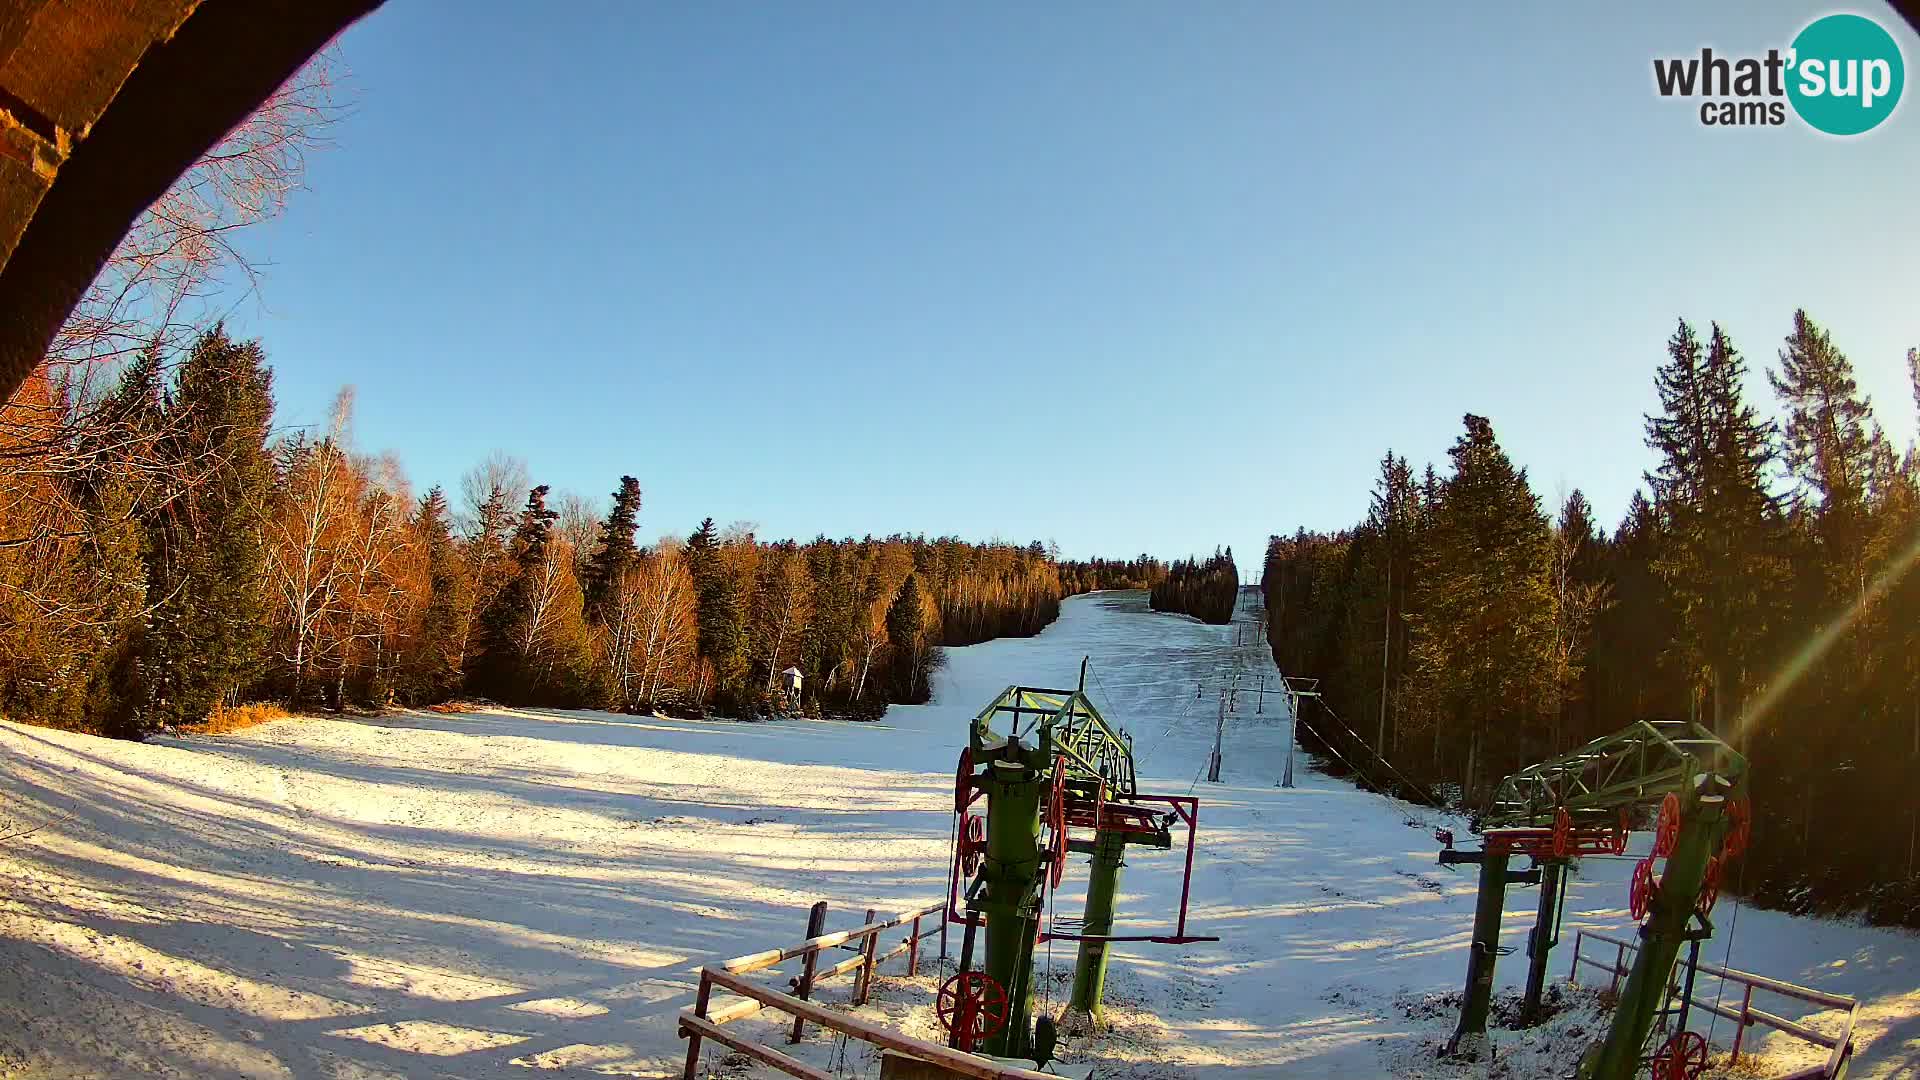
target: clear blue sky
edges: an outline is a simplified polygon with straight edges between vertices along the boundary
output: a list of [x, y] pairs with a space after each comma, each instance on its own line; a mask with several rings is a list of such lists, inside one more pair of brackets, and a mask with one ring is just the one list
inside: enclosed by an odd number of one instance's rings
[[[1830, 326], [1902, 446], [1916, 429], [1902, 358], [1920, 339], [1920, 89], [1877, 132], [1845, 142], [1789, 126], [1716, 131], [1652, 89], [1652, 57], [1765, 51], [1829, 8], [1805, 5], [1340, 5], [1316, 13], [1277, 3], [854, 4], [393, 2], [342, 38], [354, 106], [285, 217], [246, 239], [268, 272], [230, 322], [264, 341], [276, 368], [283, 423], [318, 423], [341, 383], [357, 387], [359, 444], [400, 454], [416, 486], [447, 485], [495, 446], [527, 457], [537, 481], [602, 497], [628, 472], [645, 487], [642, 536], [747, 518], [771, 536], [907, 531], [1057, 542], [1068, 556], [1196, 553], [1230, 542], [1248, 570], [1270, 532], [1343, 526], [1359, 516], [1385, 449], [1441, 463], [1466, 411], [1485, 414], [1547, 501], [1578, 485], [1612, 522], [1650, 461], [1641, 439], [1656, 364], [1677, 316], [1723, 322], [1758, 370], [1771, 363], [1797, 304]], [[1894, 30], [1912, 67], [1920, 42], [1888, 8], [1858, 7]]]

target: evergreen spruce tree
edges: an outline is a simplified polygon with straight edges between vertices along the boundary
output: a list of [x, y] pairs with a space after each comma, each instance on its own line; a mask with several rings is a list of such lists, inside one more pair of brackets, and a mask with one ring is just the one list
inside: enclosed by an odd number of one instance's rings
[[1647, 443], [1662, 459], [1647, 479], [1670, 540], [1657, 565], [1681, 614], [1681, 641], [1701, 673], [1714, 730], [1728, 735], [1735, 711], [1728, 706], [1744, 694], [1742, 683], [1759, 656], [1779, 590], [1779, 515], [1767, 488], [1766, 474], [1774, 456], [1774, 430], [1742, 398], [1746, 364], [1717, 323], [1704, 350], [1691, 327], [1682, 320], [1668, 346], [1668, 361], [1655, 373], [1662, 414], [1647, 418]]
[[1379, 638], [1379, 654], [1356, 658], [1368, 689], [1364, 698], [1370, 712], [1376, 709], [1375, 750], [1384, 755], [1389, 751], [1394, 682], [1404, 668], [1406, 599], [1410, 583], [1418, 492], [1406, 460], [1389, 450], [1381, 463], [1366, 522], [1362, 529], [1369, 542], [1365, 603], [1355, 606], [1364, 630], [1359, 627], [1361, 639]]
[[217, 326], [197, 339], [179, 370], [166, 406], [168, 430], [161, 452], [171, 470], [172, 489], [162, 495], [148, 530], [149, 622], [144, 635], [141, 670], [147, 694], [147, 724], [196, 722], [247, 686], [260, 670], [267, 632], [263, 591], [264, 557], [261, 529], [271, 473], [265, 442], [272, 412], [271, 374], [258, 343], [235, 343]]
[[[1920, 348], [1910, 348], [1907, 353], [1906, 358], [1911, 389], [1916, 411], [1920, 413]], [[1920, 448], [1920, 435], [1916, 435], [1915, 447]]]
[[528, 643], [533, 633], [535, 594], [539, 571], [546, 561], [553, 523], [558, 513], [545, 506], [549, 487], [541, 484], [531, 489], [508, 550], [511, 565], [510, 576], [480, 618], [479, 636], [483, 647], [474, 682], [487, 694], [504, 702], [524, 702], [532, 697]]
[[1859, 395], [1850, 362], [1831, 342], [1829, 334], [1799, 310], [1780, 356], [1780, 369], [1768, 373], [1770, 383], [1787, 411], [1782, 444], [1784, 463], [1796, 483], [1798, 495], [1814, 523], [1814, 537], [1832, 598], [1847, 600], [1861, 596], [1866, 589], [1865, 549], [1868, 541], [1870, 488], [1883, 442], [1868, 401]]
[[505, 488], [495, 483], [475, 510], [460, 548], [467, 588], [460, 626], [462, 630], [462, 665], [470, 676], [475, 672], [484, 644], [480, 620], [511, 576], [512, 565], [507, 548], [513, 522]]
[[425, 559], [428, 590], [412, 650], [408, 693], [415, 702], [440, 702], [458, 691], [463, 663], [465, 573], [463, 564], [452, 536], [448, 504], [441, 488], [435, 485], [420, 501], [412, 527]]
[[110, 737], [139, 738], [145, 732], [145, 691], [139, 676], [149, 582], [145, 554], [147, 534], [141, 518], [141, 478], [152, 473], [156, 462], [147, 459], [150, 443], [161, 425], [164, 394], [158, 351], [148, 348], [129, 361], [89, 430], [83, 433], [81, 458], [95, 463], [80, 480], [77, 502], [85, 514], [85, 541], [79, 549], [83, 575], [95, 593], [91, 619], [98, 648], [90, 657], [83, 708], [71, 722]]
[[1422, 598], [1418, 605], [1415, 666], [1421, 690], [1434, 701], [1470, 799], [1489, 781], [1538, 756], [1548, 741], [1539, 708], [1547, 682], [1552, 600], [1548, 577], [1550, 537], [1547, 522], [1522, 470], [1512, 464], [1485, 418], [1469, 414], [1464, 420], [1466, 430], [1449, 451], [1454, 472], [1445, 480], [1430, 537], [1415, 576]]
[[738, 673], [743, 665], [746, 642], [745, 617], [736, 586], [722, 557], [720, 538], [713, 521], [709, 516], [688, 539], [686, 552], [689, 572], [693, 580], [696, 602], [698, 652], [711, 667], [715, 678], [714, 698], [723, 707], [734, 707], [739, 701]]
[[614, 492], [612, 508], [601, 527], [598, 547], [587, 562], [582, 582], [587, 619], [596, 624], [605, 622], [605, 608], [622, 575], [634, 565], [638, 557], [635, 539], [641, 502], [641, 490], [636, 477], [623, 476], [618, 490]]
[[925, 677], [930, 668], [926, 658], [930, 650], [923, 619], [924, 607], [917, 573], [908, 573], [886, 612], [886, 631], [893, 652], [890, 667], [894, 700], [908, 703], [926, 700], [920, 694], [925, 685]]

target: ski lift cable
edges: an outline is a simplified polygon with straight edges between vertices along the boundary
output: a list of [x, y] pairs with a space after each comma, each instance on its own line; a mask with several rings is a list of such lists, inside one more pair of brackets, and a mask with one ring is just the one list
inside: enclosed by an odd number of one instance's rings
[[[1358, 744], [1365, 746], [1365, 740], [1361, 737], [1328, 705], [1323, 697], [1316, 696], [1315, 700], [1328, 715], [1339, 727], [1343, 731]], [[1411, 785], [1411, 781], [1397, 770], [1378, 750], [1374, 754], [1385, 767], [1403, 782]]]
[[[1415, 783], [1397, 769], [1385, 755], [1383, 751], [1375, 751], [1375, 755], [1388, 770], [1412, 791], [1422, 794], [1427, 794], [1424, 787]], [[1322, 707], [1349, 736], [1364, 746], [1365, 742], [1328, 706], [1323, 698], [1315, 697]], [[1435, 801], [1429, 798], [1429, 802]]]
[[1319, 739], [1323, 747], [1343, 764], [1362, 778], [1366, 778], [1366, 773], [1351, 762], [1334, 748], [1331, 742], [1323, 736], [1310, 725], [1296, 717], [1296, 722], [1303, 724]]
[[[1192, 699], [1185, 699], [1181, 709], [1156, 735], [1153, 743], [1136, 754], [1137, 760], [1150, 760], [1152, 751], [1157, 750], [1167, 737], [1185, 718], [1191, 707]], [[1117, 705], [1111, 692], [1100, 673], [1099, 667], [1089, 661], [1088, 667], [1106, 700], [1109, 710], [1113, 710], [1117, 719]]]
[[[1742, 905], [1741, 897], [1744, 890], [1744, 873], [1746, 861], [1743, 857], [1737, 872], [1733, 899], [1734, 903], [1732, 916], [1729, 922], [1726, 945], [1721, 965], [1722, 970], [1732, 970], [1731, 957], [1738, 920]], [[1710, 1020], [1707, 1045], [1711, 1046], [1713, 1037], [1717, 1029], [1718, 1012], [1726, 984], [1726, 978], [1722, 977], [1719, 981], [1715, 1001], [1715, 1010], [1709, 1010]]]

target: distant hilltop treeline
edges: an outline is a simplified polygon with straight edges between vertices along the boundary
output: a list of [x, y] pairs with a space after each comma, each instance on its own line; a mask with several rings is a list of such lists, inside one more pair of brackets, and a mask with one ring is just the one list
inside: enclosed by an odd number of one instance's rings
[[1165, 575], [1151, 585], [1150, 603], [1153, 610], [1187, 614], [1208, 623], [1225, 624], [1231, 621], [1239, 590], [1237, 568], [1229, 548], [1219, 549], [1204, 561], [1196, 559], [1176, 560], [1169, 566]]
[[[1768, 420], [1745, 395], [1747, 364], [1723, 328], [1679, 324], [1654, 375], [1660, 408], [1644, 425], [1655, 466], [1611, 534], [1597, 526], [1585, 496], [1575, 489], [1551, 518], [1484, 418], [1468, 415], [1444, 473], [1386, 454], [1365, 520], [1334, 534], [1300, 532], [1270, 540], [1263, 577], [1274, 657], [1289, 675], [1318, 676], [1325, 702], [1402, 770], [1479, 806], [1501, 776], [1644, 718], [1697, 718], [1750, 756], [1755, 819], [1752, 847], [1732, 884], [1768, 903], [1796, 909], [1862, 910], [1876, 920], [1920, 926], [1920, 797], [1920, 569], [1920, 454], [1886, 436], [1829, 333], [1798, 311], [1767, 375], [1779, 416]], [[1920, 405], [1920, 353], [1908, 351], [1906, 363]]]
[[[0, 413], [0, 716], [125, 737], [204, 720], [212, 710], [255, 700], [328, 708], [428, 705], [473, 695], [518, 705], [758, 714], [773, 710], [876, 715], [890, 702], [925, 701], [942, 646], [1033, 634], [1056, 618], [1063, 595], [1095, 588], [1150, 588], [1168, 575], [1157, 559], [1061, 561], [1049, 546], [906, 536], [767, 542], [746, 526], [718, 527], [712, 520], [646, 548], [636, 543], [643, 493], [636, 477], [622, 477], [608, 504], [531, 483], [524, 462], [498, 453], [466, 474], [459, 493], [409, 491], [399, 461], [356, 451], [351, 434], [351, 396], [343, 392], [325, 434], [274, 433], [271, 371], [262, 348], [213, 328], [172, 354], [149, 349], [98, 388], [99, 369], [45, 368]], [[800, 695], [790, 695], [784, 671], [800, 671]]]

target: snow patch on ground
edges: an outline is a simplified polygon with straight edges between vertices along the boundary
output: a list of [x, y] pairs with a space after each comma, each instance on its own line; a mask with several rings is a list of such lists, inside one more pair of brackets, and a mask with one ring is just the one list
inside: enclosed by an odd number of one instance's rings
[[[1065, 1056], [1132, 1080], [1492, 1075], [1430, 1057], [1454, 1016], [1411, 1006], [1460, 988], [1476, 882], [1435, 866], [1431, 828], [1462, 823], [1375, 797], [1302, 767], [1296, 789], [1276, 788], [1287, 750], [1284, 712], [1271, 696], [1257, 712], [1251, 694], [1227, 723], [1225, 783], [1201, 780], [1225, 677], [1278, 680], [1255, 631], [1151, 614], [1139, 593], [1073, 598], [1042, 635], [952, 650], [932, 705], [893, 709], [882, 722], [700, 722], [538, 709], [283, 721], [234, 734], [127, 744], [0, 722], [0, 834], [38, 829], [0, 844], [0, 1077], [515, 1078], [677, 1075], [683, 1050], [672, 1018], [690, 999], [700, 963], [797, 941], [810, 903], [827, 898], [832, 929], [854, 926], [868, 906], [893, 911], [936, 899], [945, 889], [953, 766], [969, 717], [1009, 683], [1072, 685], [1087, 654], [1094, 700], [1135, 735], [1143, 790], [1203, 797], [1190, 929], [1221, 942], [1117, 947], [1109, 983], [1113, 1030], [1068, 1044]], [[1912, 1076], [1920, 1067], [1920, 950], [1913, 935], [1744, 909], [1732, 928], [1731, 966], [1862, 997], [1856, 1077]], [[1576, 929], [1624, 930], [1627, 860], [1587, 859], [1574, 874], [1554, 976], [1563, 983]], [[1130, 859], [1119, 901], [1127, 931], [1168, 929], [1179, 897], [1179, 856], [1145, 851]], [[1585, 1015], [1569, 1009], [1542, 1033], [1495, 1031], [1491, 1060], [1516, 1077], [1563, 1072], [1559, 1049], [1590, 1036]], [[927, 1036], [934, 975], [903, 979], [896, 960], [866, 1010]], [[1504, 921], [1505, 943], [1523, 946], [1536, 897], [1513, 889]], [[1073, 955], [1056, 945], [1048, 1003], [1059, 1003]], [[1060, 913], [1078, 915], [1086, 871], [1070, 867]], [[830, 1064], [837, 1041], [815, 1031], [797, 1053]], [[1501, 960], [1497, 982], [1509, 992], [1525, 974], [1523, 952]], [[1772, 1034], [1762, 1049], [1787, 1061], [1792, 1040]], [[721, 1075], [764, 1075], [725, 1064], [716, 1050], [706, 1063]], [[841, 1063], [873, 1075], [858, 1043]], [[1798, 1018], [1810, 1011], [1777, 998], [1765, 1006]], [[1716, 939], [1702, 955], [1726, 963], [1727, 942]], [[844, 1002], [846, 979], [823, 992]]]

